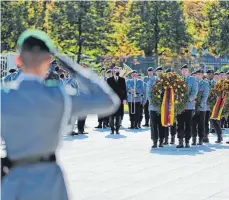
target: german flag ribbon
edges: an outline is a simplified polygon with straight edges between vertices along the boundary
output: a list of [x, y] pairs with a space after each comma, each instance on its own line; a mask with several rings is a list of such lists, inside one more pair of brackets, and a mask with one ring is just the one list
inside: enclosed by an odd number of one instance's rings
[[174, 115], [175, 107], [174, 92], [173, 88], [169, 88], [164, 91], [163, 99], [161, 107], [161, 120], [162, 126], [166, 127], [171, 126], [174, 124]]
[[216, 102], [213, 108], [212, 112], [211, 119], [220, 120], [221, 118], [222, 113], [226, 100], [226, 95], [223, 95], [223, 94], [219, 97], [218, 97]]

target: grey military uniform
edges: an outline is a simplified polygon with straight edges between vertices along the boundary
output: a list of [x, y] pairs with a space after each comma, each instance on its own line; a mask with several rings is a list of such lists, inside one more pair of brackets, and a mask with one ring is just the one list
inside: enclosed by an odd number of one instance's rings
[[206, 111], [207, 109], [207, 101], [209, 93], [209, 86], [207, 82], [203, 80], [201, 80], [200, 82], [199, 80], [198, 87], [198, 94], [199, 92], [201, 96], [199, 105], [197, 109], [199, 111]]
[[[33, 158], [48, 155], [54, 153], [58, 147], [60, 134], [68, 122], [71, 115], [78, 116], [82, 116], [88, 114], [111, 114], [116, 111], [119, 106], [120, 102], [118, 98], [105, 83], [94, 78], [95, 82], [89, 77], [89, 73], [85, 72], [86, 76], [81, 77], [85, 92], [79, 95], [68, 95], [61, 85], [56, 85], [49, 87], [45, 86], [41, 80], [37, 76], [26, 75], [22, 73], [17, 80], [17, 87], [11, 88], [6, 88], [1, 91], [2, 111], [2, 136], [5, 141], [7, 154], [9, 158], [13, 161], [24, 159]], [[7, 176], [3, 179], [2, 186], [2, 200], [14, 200], [18, 199], [29, 200], [63, 200], [68, 199], [67, 193], [62, 172], [58, 164], [49, 162], [22, 165], [12, 168]]]

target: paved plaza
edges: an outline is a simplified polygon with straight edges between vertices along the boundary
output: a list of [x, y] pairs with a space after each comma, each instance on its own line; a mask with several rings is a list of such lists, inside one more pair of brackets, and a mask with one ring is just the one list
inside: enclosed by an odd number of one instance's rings
[[[215, 135], [210, 136], [211, 143], [200, 147], [193, 147], [189, 149], [176, 149], [174, 145], [165, 146], [161, 148], [151, 150], [152, 143], [150, 139], [150, 133], [149, 129], [134, 130], [122, 129], [120, 137], [116, 135], [111, 136], [108, 129], [99, 131], [93, 128], [97, 125], [97, 116], [89, 116], [86, 122], [87, 128], [89, 135], [85, 135], [70, 137], [65, 137], [59, 149], [59, 160], [62, 164], [65, 172], [69, 188], [69, 192], [73, 200], [172, 200], [229, 200], [229, 145], [225, 144], [225, 140], [229, 140], [229, 131], [224, 131], [224, 144], [219, 145], [214, 143], [216, 139]], [[124, 116], [123, 127], [127, 128], [129, 125], [128, 115]]]

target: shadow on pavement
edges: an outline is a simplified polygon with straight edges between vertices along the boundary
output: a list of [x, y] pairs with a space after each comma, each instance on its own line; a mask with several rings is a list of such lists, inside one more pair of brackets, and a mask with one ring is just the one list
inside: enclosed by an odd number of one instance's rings
[[120, 135], [114, 134], [115, 135], [111, 134], [106, 136], [105, 137], [105, 138], [116, 139], [120, 139], [127, 138], [127, 136], [119, 134]]

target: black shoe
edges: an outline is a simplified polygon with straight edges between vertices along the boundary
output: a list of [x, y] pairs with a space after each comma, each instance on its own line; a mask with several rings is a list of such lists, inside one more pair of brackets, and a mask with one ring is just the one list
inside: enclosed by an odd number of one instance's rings
[[133, 128], [135, 127], [132, 126], [128, 127], [128, 129], [135, 129]]
[[178, 148], [184, 148], [183, 141], [183, 139], [179, 139], [179, 144], [175, 147]]
[[102, 125], [97, 125], [99, 126], [95, 127], [96, 128], [102, 128]]
[[111, 130], [110, 134], [114, 134], [114, 130]]
[[121, 135], [120, 134], [117, 130], [116, 133], [117, 135]]
[[203, 142], [205, 143], [209, 143], [209, 138], [207, 136], [203, 138]]
[[215, 129], [211, 129], [210, 133], [215, 133]]
[[219, 138], [214, 142], [217, 143], [221, 143], [223, 140], [221, 136], [220, 138]]
[[163, 140], [159, 142], [159, 147], [163, 147]]
[[77, 135], [78, 135], [78, 133], [73, 131], [72, 131], [70, 135], [72, 136]]
[[190, 145], [188, 141], [185, 145], [185, 148], [190, 148]]
[[149, 124], [145, 124], [145, 125], [142, 126], [144, 127], [149, 127]]
[[199, 138], [199, 141], [197, 145], [203, 145], [203, 138]]
[[163, 144], [166, 145], [168, 145], [168, 137], [166, 137]]
[[83, 134], [88, 134], [88, 132], [86, 132], [82, 131], [77, 133], [82, 134], [85, 135]]
[[136, 125], [134, 128], [135, 129], [139, 129]]
[[173, 136], [172, 135], [170, 144], [175, 144], [175, 136]]
[[153, 144], [152, 148], [157, 148], [157, 142], [153, 142]]
[[197, 137], [193, 137], [192, 140], [192, 145], [197, 145], [196, 138]]
[[229, 144], [229, 141], [227, 141], [226, 144]]

